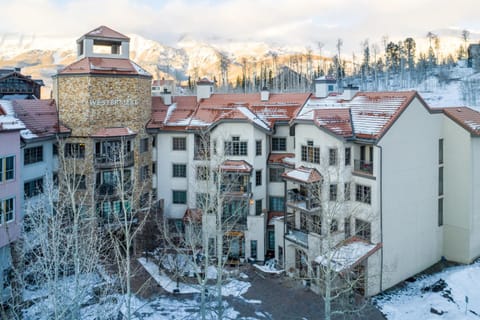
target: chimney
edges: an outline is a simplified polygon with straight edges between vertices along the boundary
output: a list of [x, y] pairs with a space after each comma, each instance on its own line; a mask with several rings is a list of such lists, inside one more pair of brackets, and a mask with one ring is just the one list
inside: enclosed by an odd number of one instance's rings
[[213, 94], [213, 85], [215, 84], [206, 78], [204, 78], [197, 81], [197, 102], [198, 102], [202, 99], [206, 99], [210, 98], [211, 94]]
[[167, 90], [169, 89], [165, 88], [161, 95], [163, 100], [163, 103], [166, 105], [171, 105], [172, 103], [172, 93]]
[[315, 86], [315, 97], [318, 98], [325, 98], [331, 93], [335, 92], [336, 90], [336, 80], [334, 77], [330, 76], [323, 76], [314, 80]]
[[264, 86], [261, 91], [260, 93], [261, 99], [261, 101], [268, 101], [269, 99], [269, 92], [267, 87], [265, 86]]
[[347, 100], [351, 100], [355, 95], [355, 94], [359, 92], [359, 87], [357, 86], [353, 86], [352, 84], [348, 84], [347, 87], [342, 88], [344, 89], [342, 96], [343, 99]]

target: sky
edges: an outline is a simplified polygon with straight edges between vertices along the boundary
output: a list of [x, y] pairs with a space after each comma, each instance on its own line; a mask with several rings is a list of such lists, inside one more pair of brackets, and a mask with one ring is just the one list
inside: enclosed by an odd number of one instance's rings
[[320, 41], [326, 50], [334, 50], [338, 39], [342, 39], [345, 50], [353, 50], [360, 47], [362, 42], [367, 39], [372, 43], [382, 43], [382, 39], [404, 39], [408, 37], [425, 37], [427, 32], [448, 28], [458, 29], [459, 36], [462, 29], [467, 29], [473, 33], [480, 32], [480, 9], [479, 0], [278, 0], [26, 0], [18, 1], [0, 0], [0, 10], [3, 14], [0, 20], [0, 35], [21, 34], [57, 37], [78, 37], [101, 25], [105, 25], [125, 34], [138, 34], [146, 38], [172, 45], [185, 36], [197, 40], [220, 41], [239, 41], [264, 42], [285, 45], [300, 45], [317, 46]]

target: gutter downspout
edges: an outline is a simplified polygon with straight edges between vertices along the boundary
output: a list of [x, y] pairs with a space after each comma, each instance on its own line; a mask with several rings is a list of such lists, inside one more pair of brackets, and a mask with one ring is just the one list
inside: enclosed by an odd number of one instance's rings
[[380, 151], [380, 164], [379, 169], [380, 167], [380, 235], [381, 239], [380, 240], [382, 244], [382, 247], [380, 251], [381, 255], [380, 274], [380, 292], [384, 291], [383, 290], [383, 270], [384, 256], [383, 235], [383, 151], [382, 146], [378, 145], [377, 146]]

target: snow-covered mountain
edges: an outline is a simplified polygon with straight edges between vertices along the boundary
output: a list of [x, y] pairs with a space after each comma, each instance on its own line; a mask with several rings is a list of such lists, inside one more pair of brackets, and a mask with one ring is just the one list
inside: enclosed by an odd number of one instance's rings
[[[128, 34], [131, 40], [130, 51], [130, 58], [150, 72], [155, 79], [168, 78], [174, 78], [181, 81], [187, 80], [188, 76], [195, 78], [207, 76], [211, 79], [221, 79], [220, 61], [222, 56], [228, 58], [228, 73], [229, 81], [233, 82], [246, 71], [250, 76], [256, 72], [258, 77], [262, 64], [271, 67], [274, 63], [278, 66], [287, 65], [296, 68], [296, 72], [307, 72], [307, 68], [315, 68], [319, 66], [326, 66], [331, 59], [320, 56], [317, 44], [306, 43], [304, 47], [294, 47], [283, 44], [259, 42], [258, 41], [242, 42], [230, 39], [210, 39], [208, 43], [194, 39], [187, 35], [180, 38], [174, 45], [170, 46], [133, 34]], [[42, 36], [19, 34], [0, 34], [0, 67], [22, 67], [22, 73], [44, 80], [48, 90], [51, 86], [51, 77], [60, 69], [76, 60], [76, 38], [70, 38], [51, 36]], [[440, 38], [440, 54], [445, 57], [456, 50], [463, 42], [460, 30], [447, 29], [434, 31]], [[417, 54], [425, 51], [429, 44], [426, 34], [424, 38], [415, 38], [417, 45]], [[477, 42], [480, 38], [480, 34], [470, 34], [470, 42]], [[352, 57], [342, 55], [347, 65], [351, 64]], [[322, 52], [329, 57], [334, 56], [325, 48]], [[241, 69], [244, 61], [249, 61], [246, 70]], [[387, 40], [396, 42], [404, 39], [392, 39]], [[361, 57], [361, 53], [357, 53], [357, 61]]]

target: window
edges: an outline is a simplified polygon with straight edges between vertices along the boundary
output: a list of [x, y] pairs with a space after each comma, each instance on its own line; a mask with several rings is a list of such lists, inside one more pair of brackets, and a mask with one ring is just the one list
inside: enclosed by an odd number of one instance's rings
[[309, 141], [308, 140], [307, 145], [302, 145], [301, 148], [301, 160], [307, 162], [316, 163], [320, 163], [320, 148], [318, 147], [314, 147], [313, 145], [313, 141]]
[[371, 204], [371, 187], [357, 184], [356, 187], [356, 199], [354, 200], [361, 202], [369, 204]]
[[335, 148], [330, 148], [329, 151], [329, 165], [332, 166], [336, 166], [337, 164], [337, 149]]
[[336, 201], [337, 199], [337, 184], [330, 184], [329, 189], [329, 200], [332, 201]]
[[268, 230], [267, 233], [267, 238], [268, 236], [267, 243], [267, 249], [270, 250], [274, 250], [275, 246], [275, 232], [272, 230]]
[[224, 144], [224, 149], [225, 155], [238, 156], [246, 156], [247, 154], [247, 141], [240, 141], [240, 138], [237, 136], [233, 137], [231, 141], [225, 141]]
[[369, 222], [363, 220], [357, 219], [355, 219], [355, 232], [356, 236], [360, 237], [368, 241], [370, 241], [371, 235], [371, 227]]
[[346, 148], [345, 149], [345, 166], [350, 166], [351, 164], [351, 149], [352, 148], [348, 147]]
[[196, 179], [199, 180], [207, 180], [209, 175], [209, 170], [208, 166], [197, 166], [196, 171]]
[[182, 151], [186, 150], [186, 138], [184, 137], [173, 137], [172, 140], [172, 150], [177, 151]]
[[149, 143], [148, 138], [142, 138], [140, 141], [140, 153], [143, 153], [148, 151], [149, 149]]
[[52, 154], [53, 156], [57, 156], [58, 154], [58, 144], [56, 143], [55, 142], [52, 146]]
[[438, 226], [443, 226], [443, 198], [439, 198], [438, 201]]
[[152, 162], [152, 166], [151, 170], [152, 174], [156, 174], [156, 167], [157, 165], [155, 161]]
[[273, 137], [272, 140], [272, 151], [286, 151], [286, 138], [284, 137]]
[[65, 146], [65, 157], [68, 158], [84, 158], [85, 156], [85, 144], [83, 143], [66, 143]]
[[337, 232], [338, 230], [338, 221], [336, 219], [332, 219], [330, 226], [330, 232]]
[[257, 259], [257, 240], [251, 240], [251, 248], [250, 252], [251, 254], [250, 253], [251, 258], [256, 259]]
[[173, 164], [172, 171], [172, 176], [175, 177], [186, 177], [186, 164]]
[[14, 220], [14, 202], [15, 198], [9, 198], [0, 201], [0, 225], [6, 222], [10, 222]]
[[262, 154], [262, 142], [261, 140], [257, 140], [256, 143], [256, 156], [261, 156]]
[[284, 171], [284, 168], [270, 168], [269, 171], [269, 181], [272, 182], [282, 182], [282, 175]]
[[347, 201], [351, 199], [351, 190], [350, 188], [351, 184], [349, 183], [345, 183], [344, 186], [344, 200]]
[[0, 158], [0, 182], [11, 180], [15, 179], [15, 156], [10, 156], [8, 157]]
[[350, 217], [348, 217], [344, 219], [344, 227], [345, 239], [349, 238], [351, 235], [350, 221]]
[[37, 178], [37, 179], [24, 183], [24, 197], [27, 199], [43, 193], [43, 178]]
[[259, 200], [255, 200], [255, 213], [256, 215], [260, 215], [262, 214], [263, 200], [261, 199], [257, 199]]
[[262, 185], [262, 171], [260, 170], [256, 170], [255, 175], [255, 180], [256, 186], [258, 186]]
[[442, 196], [444, 192], [443, 187], [443, 167], [439, 167], [438, 170], [438, 195]]
[[156, 146], [156, 138], [154, 135], [152, 138], [152, 148], [155, 148]]
[[284, 212], [284, 207], [285, 201], [284, 197], [275, 197], [271, 196], [269, 199], [270, 203], [269, 202], [269, 207], [270, 211]]
[[329, 93], [330, 92], [333, 92], [334, 90], [334, 85], [329, 84], [327, 89]]
[[206, 160], [210, 159], [210, 135], [208, 134], [195, 134], [194, 139], [194, 159], [197, 160]]
[[187, 192], [184, 190], [173, 190], [172, 193], [172, 200], [173, 204], [186, 204], [187, 202]]
[[438, 154], [439, 164], [443, 164], [443, 139], [439, 139], [438, 146]]
[[38, 147], [33, 147], [24, 149], [24, 165], [32, 164], [35, 163], [43, 161], [43, 146], [36, 146]]
[[139, 176], [141, 181], [146, 180], [149, 178], [149, 165], [145, 165], [140, 168]]
[[85, 175], [80, 175], [76, 174], [75, 177], [75, 181], [73, 181], [75, 187], [80, 190], [85, 190], [86, 188], [86, 179]]

